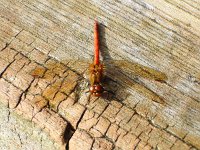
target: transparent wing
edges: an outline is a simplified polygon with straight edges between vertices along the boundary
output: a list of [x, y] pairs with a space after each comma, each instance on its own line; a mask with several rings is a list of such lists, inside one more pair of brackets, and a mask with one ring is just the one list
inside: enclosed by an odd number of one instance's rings
[[111, 60], [109, 61], [105, 61], [105, 65], [106, 67], [108, 72], [113, 70], [123, 72], [126, 74], [131, 75], [136, 77], [140, 77], [144, 78], [161, 82], [163, 82], [167, 80], [167, 76], [163, 73], [154, 69], [147, 67], [137, 63], [121, 60]]
[[89, 77], [89, 67], [90, 63], [92, 63], [90, 60], [86, 59], [80, 59], [76, 60], [66, 60], [60, 61], [65, 64], [72, 70], [73, 70], [78, 73], [83, 75], [84, 77], [84, 78], [88, 79]]
[[167, 76], [163, 73], [159, 71], [153, 69], [136, 63], [120, 60], [114, 61], [115, 60], [109, 61], [104, 62], [106, 67], [106, 75], [115, 80], [122, 85], [127, 88], [135, 90], [143, 95], [149, 99], [150, 99], [155, 102], [162, 104], [165, 104], [165, 102], [163, 98], [147, 87], [139, 80], [137, 79], [142, 78], [144, 78], [161, 82], [165, 82], [167, 80]]
[[89, 73], [88, 69], [90, 64], [89, 61], [85, 60], [71, 60], [67, 59], [69, 60], [63, 60], [59, 62], [58, 61], [52, 60], [47, 61], [45, 65], [43, 66], [38, 66], [33, 70], [31, 71], [31, 75], [37, 78], [42, 78], [49, 79], [54, 78], [55, 75], [57, 75], [61, 77], [64, 76], [64, 75], [68, 69], [69, 69], [79, 74], [81, 74], [85, 77], [84, 78], [88, 79]]
[[142, 83], [138, 80], [136, 79], [134, 80], [130, 78], [121, 72], [117, 71], [116, 70], [116, 69], [113, 70], [108, 72], [107, 76], [108, 76], [114, 80], [118, 82], [118, 84], [120, 84], [125, 87], [124, 88], [128, 89], [128, 91], [132, 90], [136, 91], [141, 94], [148, 98], [149, 99], [153, 101], [161, 104], [165, 104], [164, 98], [163, 98], [147, 87]]

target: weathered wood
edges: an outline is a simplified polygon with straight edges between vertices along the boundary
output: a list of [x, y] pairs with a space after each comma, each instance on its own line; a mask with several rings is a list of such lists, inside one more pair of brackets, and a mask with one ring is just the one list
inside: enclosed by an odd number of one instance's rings
[[[54, 124], [52, 130], [58, 130], [54, 135], [48, 123], [44, 125], [51, 137], [60, 145], [59, 139], [63, 134], [64, 124], [68, 122], [76, 130], [69, 143], [69, 148], [73, 150], [74, 144], [78, 148], [110, 149], [114, 148], [129, 149], [136, 147], [140, 149], [156, 149], [156, 147], [160, 149], [200, 149], [200, 47], [200, 2], [196, 0], [142, 0], [107, 0], [103, 1], [89, 0], [80, 1], [76, 0], [0, 0], [0, 7], [0, 101], [28, 119], [39, 125], [42, 121], [41, 117], [46, 113], [54, 117], [50, 122], [61, 124], [59, 129]], [[89, 101], [82, 88], [85, 81], [82, 75], [84, 68], [80, 69], [77, 59], [92, 62], [93, 52], [93, 27], [95, 18], [100, 22], [100, 47], [103, 60], [125, 60], [132, 63], [133, 69], [123, 70], [116, 67], [114, 72], [110, 66], [107, 75], [105, 86], [114, 93], [113, 97], [97, 99], [93, 98]], [[39, 79], [33, 77], [30, 72], [36, 67], [42, 68], [43, 72], [39, 75]], [[155, 103], [160, 100], [165, 104]], [[163, 82], [155, 81], [161, 78]], [[38, 70], [34, 71], [37, 75]], [[31, 113], [27, 110], [31, 109]]]

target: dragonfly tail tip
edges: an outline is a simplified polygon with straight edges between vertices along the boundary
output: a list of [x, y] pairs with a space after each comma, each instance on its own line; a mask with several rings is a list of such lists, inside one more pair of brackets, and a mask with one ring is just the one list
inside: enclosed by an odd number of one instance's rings
[[98, 22], [96, 18], [94, 22], [95, 22], [95, 25], [98, 25]]

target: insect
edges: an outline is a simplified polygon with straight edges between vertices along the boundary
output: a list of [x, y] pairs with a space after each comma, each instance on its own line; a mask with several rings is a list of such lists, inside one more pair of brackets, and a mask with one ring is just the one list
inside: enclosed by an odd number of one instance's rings
[[[53, 63], [48, 63], [49, 61], [45, 64], [47, 70], [46, 72], [40, 68], [33, 70], [31, 74], [36, 78], [39, 77], [42, 81], [42, 79], [48, 82], [48, 88], [53, 89], [60, 90], [61, 87], [61, 92], [70, 93], [65, 91], [70, 89], [69, 88], [71, 82], [73, 83], [70, 78], [68, 79], [69, 75], [67, 75], [66, 67], [61, 64], [65, 64], [74, 70], [78, 70], [82, 70], [81, 67], [87, 67], [82, 64], [87, 64], [87, 65], [89, 76], [90, 87], [89, 88], [90, 95], [94, 96], [99, 97], [103, 95], [105, 91], [112, 91], [113, 85], [107, 86], [110, 79], [120, 84], [123, 88], [128, 88], [135, 91], [153, 101], [159, 103], [164, 103], [163, 98], [147, 87], [140, 79], [144, 79], [153, 80], [157, 81], [161, 83], [165, 82], [167, 78], [165, 74], [161, 72], [134, 62], [132, 62], [125, 60], [105, 60], [104, 58], [102, 62], [100, 59], [100, 40], [99, 36], [100, 32], [100, 27], [99, 23], [95, 20], [94, 27], [94, 56], [93, 63], [87, 63], [90, 61], [77, 59], [77, 62], [75, 59], [67, 60], [63, 60], [62, 63], [57, 61], [53, 61]], [[103, 47], [101, 50], [101, 56], [104, 57], [105, 51], [103, 54]], [[53, 96], [48, 96], [48, 94], [44, 96], [47, 97], [54, 98], [55, 96], [51, 94]], [[70, 63], [65, 63], [65, 61], [73, 63], [70, 67]], [[51, 89], [49, 92], [43, 92], [45, 93], [52, 93]], [[103, 81], [107, 78], [108, 82]], [[58, 75], [58, 79], [54, 78]], [[74, 68], [75, 65], [75, 69]]]
[[102, 80], [104, 67], [102, 63], [100, 63], [99, 56], [99, 36], [98, 27], [98, 23], [99, 22], [95, 21], [94, 30], [94, 47], [95, 51], [94, 52], [94, 61], [93, 63], [89, 65], [90, 81], [90, 88], [89, 90], [91, 94], [98, 97], [101, 96], [102, 93], [104, 89], [103, 88], [101, 84], [101, 82]]

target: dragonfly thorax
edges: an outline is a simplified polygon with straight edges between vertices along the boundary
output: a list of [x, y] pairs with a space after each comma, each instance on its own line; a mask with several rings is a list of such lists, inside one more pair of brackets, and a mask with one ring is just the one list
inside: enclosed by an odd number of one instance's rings
[[90, 69], [89, 67], [90, 75], [90, 83], [91, 85], [98, 84], [101, 82], [103, 75], [103, 65], [101, 64], [96, 65], [94, 64], [90, 64]]
[[90, 72], [90, 86], [91, 84], [90, 90], [91, 94], [95, 96], [100, 96], [103, 91], [103, 86], [102, 88], [101, 83], [103, 75], [103, 65], [101, 64], [90, 64], [89, 70]]

